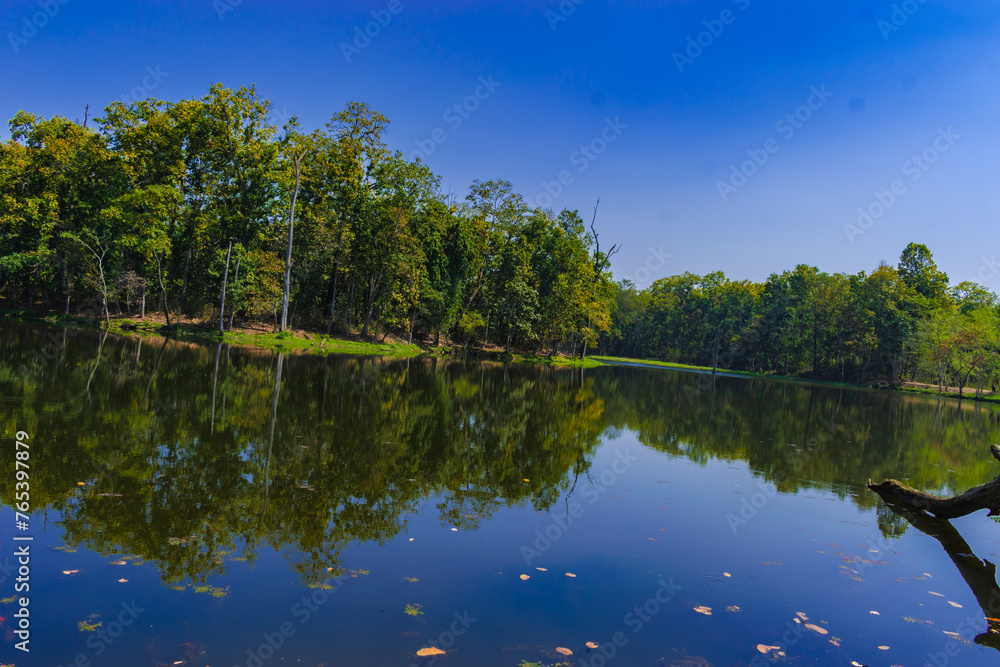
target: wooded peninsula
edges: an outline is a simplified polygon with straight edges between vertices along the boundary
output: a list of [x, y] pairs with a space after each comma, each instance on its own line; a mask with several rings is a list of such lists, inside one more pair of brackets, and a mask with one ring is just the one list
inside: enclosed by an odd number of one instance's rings
[[109, 104], [102, 117], [75, 122], [60, 116], [46, 119], [21, 110], [9, 123], [11, 139], [0, 145], [0, 303], [9, 311], [78, 313], [97, 296], [99, 318], [162, 316], [168, 328], [181, 316], [205, 321], [221, 331], [239, 322], [266, 321], [282, 332], [293, 325], [325, 334], [374, 340], [391, 335], [407, 341], [585, 357], [589, 352], [742, 371], [891, 386], [907, 381], [974, 389], [977, 397], [995, 386], [1000, 358], [1000, 302], [996, 294], [969, 280], [952, 286], [925, 245], [910, 243], [897, 262], [850, 276], [801, 265], [759, 282], [730, 280], [721, 272], [664, 277], [643, 288], [612, 276], [611, 259], [620, 246], [604, 242], [597, 230], [597, 208], [588, 222], [577, 211], [530, 208], [507, 180], [473, 181], [463, 201], [442, 192], [439, 178], [421, 160], [409, 161], [385, 142], [390, 120], [364, 103], [350, 103], [321, 129], [305, 134], [294, 117], [278, 128], [270, 104], [251, 87], [232, 90], [217, 84], [202, 99]]

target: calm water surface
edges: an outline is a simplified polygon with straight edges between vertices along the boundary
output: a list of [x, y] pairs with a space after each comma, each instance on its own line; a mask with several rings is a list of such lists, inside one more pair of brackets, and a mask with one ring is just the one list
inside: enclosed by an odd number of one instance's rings
[[[1000, 415], [995, 409], [928, 397], [726, 377], [640, 368], [570, 370], [419, 360], [298, 356], [6, 324], [0, 326], [0, 393], [7, 475], [0, 476], [1, 664], [103, 666], [446, 665], [849, 665], [1000, 664], [983, 608], [1000, 607], [995, 571], [1000, 527], [982, 513], [948, 523], [893, 513], [863, 483], [890, 477], [946, 493], [984, 482], [997, 472], [987, 447], [1000, 439]], [[15, 651], [15, 536], [31, 535], [31, 654]], [[13, 460], [17, 430], [31, 435], [30, 530], [15, 529]], [[441, 657], [417, 657], [432, 645], [446, 651]]]

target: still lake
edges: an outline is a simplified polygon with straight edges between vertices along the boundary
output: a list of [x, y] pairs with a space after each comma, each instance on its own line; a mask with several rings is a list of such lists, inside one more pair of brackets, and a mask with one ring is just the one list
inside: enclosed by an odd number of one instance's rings
[[[982, 512], [948, 523], [894, 514], [864, 483], [892, 477], [926, 490], [949, 493], [985, 482], [998, 472], [988, 446], [1000, 440], [1000, 410], [968, 402], [878, 391], [631, 367], [567, 369], [444, 361], [304, 356], [3, 323], [0, 327], [0, 393], [6, 474], [0, 478], [1, 663], [20, 667], [64, 665], [125, 666], [416, 665], [514, 667], [523, 663], [549, 665], [1000, 665], [983, 608], [1000, 599], [993, 564], [1000, 560], [1000, 526]], [[30, 654], [18, 650], [16, 584], [18, 536], [30, 536]], [[15, 528], [15, 436], [20, 430], [30, 437], [30, 520], [26, 532]], [[417, 651], [433, 647], [445, 654], [418, 658]]]

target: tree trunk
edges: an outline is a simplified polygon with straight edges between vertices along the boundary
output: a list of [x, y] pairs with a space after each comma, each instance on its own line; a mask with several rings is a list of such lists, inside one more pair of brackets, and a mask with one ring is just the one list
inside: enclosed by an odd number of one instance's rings
[[[964, 516], [981, 509], [989, 509], [989, 516], [1000, 515], [1000, 474], [991, 481], [968, 490], [961, 494], [948, 498], [932, 495], [907, 486], [893, 479], [887, 480], [876, 486], [869, 481], [868, 488], [880, 495], [887, 502], [895, 502], [914, 509], [923, 510], [941, 519], [949, 519]], [[1000, 446], [993, 444], [990, 449], [993, 456], [1000, 461]]]
[[977, 557], [966, 541], [949, 521], [935, 518], [905, 505], [895, 503], [882, 496], [890, 510], [910, 523], [914, 528], [938, 541], [954, 564], [972, 592], [983, 612], [985, 619], [974, 631], [984, 631], [974, 638], [977, 644], [1000, 650], [1000, 591], [996, 579], [996, 566], [988, 561]]
[[331, 335], [332, 326], [336, 318], [335, 308], [336, 304], [337, 291], [339, 272], [339, 258], [335, 264], [334, 271], [333, 293], [331, 301], [331, 317], [327, 329], [327, 335]]
[[294, 229], [294, 220], [296, 201], [300, 186], [300, 163], [306, 153], [304, 152], [294, 158], [295, 182], [291, 203], [289, 221], [288, 238], [285, 265], [282, 300], [281, 331], [285, 331], [288, 326], [287, 320], [290, 289], [290, 276], [292, 261], [293, 235]]
[[[228, 329], [232, 331], [235, 315], [237, 308], [234, 301], [230, 316]], [[240, 255], [238, 258], [234, 276], [234, 286], [238, 281], [240, 268], [242, 256]]]
[[224, 333], [225, 311], [225, 300], [231, 251], [232, 243], [230, 241], [227, 251], [225, 268], [224, 273], [224, 278], [221, 293], [221, 297], [219, 321], [219, 331], [220, 335]]

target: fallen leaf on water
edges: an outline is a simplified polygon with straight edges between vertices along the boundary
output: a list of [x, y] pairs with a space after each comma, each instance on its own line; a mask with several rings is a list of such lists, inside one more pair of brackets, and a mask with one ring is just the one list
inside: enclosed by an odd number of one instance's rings
[[570, 649], [562, 647], [556, 647], [556, 652], [566, 656], [572, 655], [573, 653]]
[[524, 478], [523, 482], [530, 482], [530, 479], [528, 478]]
[[566, 574], [565, 572], [565, 576], [573, 578], [574, 578], [578, 575], [571, 573], [567, 572]]
[[599, 647], [598, 643], [592, 642], [586, 642], [585, 646], [590, 649], [595, 649]]
[[63, 571], [61, 572], [65, 575], [70, 575], [78, 573], [78, 570], [65, 570], [67, 571]]
[[886, 646], [882, 645], [884, 646], [878, 646], [877, 648], [880, 650], [889, 650], [890, 646]]
[[725, 577], [730, 577], [733, 575], [729, 574], [731, 573], [725, 572], [723, 573]]
[[951, 601], [949, 601], [949, 604], [954, 607], [959, 608], [963, 608], [961, 607], [963, 606], [958, 603]]
[[129, 581], [126, 579], [122, 578], [117, 581], [120, 583], [126, 583]]
[[738, 606], [732, 605], [734, 606], [729, 606], [727, 607], [727, 611], [732, 612], [737, 612], [741, 611], [740, 607]]
[[796, 615], [798, 617], [804, 621], [808, 621], [809, 619], [807, 615], [805, 613], [801, 612], [797, 612]]
[[928, 591], [928, 593], [936, 596], [943, 597], [947, 597], [944, 595], [936, 592], [930, 591]]
[[87, 484], [84, 482], [78, 482], [77, 485], [80, 486], [84, 486]]
[[118, 566], [127, 564], [126, 561], [122, 560], [118, 560], [120, 561], [116, 561], [109, 564], [114, 565], [118, 565]]
[[758, 644], [756, 648], [761, 653], [765, 654], [772, 650], [780, 650], [781, 646], [771, 646], [762, 644]]
[[525, 574], [521, 574], [520, 576], [521, 580], [526, 580], [530, 579], [530, 576]]
[[539, 571], [545, 572], [548, 570], [545, 568], [537, 567], [536, 569]]
[[416, 654], [418, 657], [422, 657], [438, 655], [444, 655], [446, 651], [433, 647], [419, 649]]
[[451, 531], [456, 532], [458, 531], [458, 529], [453, 527], [452, 529], [451, 527]]
[[415, 538], [409, 538], [409, 541], [414, 541]]
[[878, 611], [876, 611], [872, 610], [871, 612], [870, 610], [870, 614], [875, 615], [880, 615]]
[[805, 627], [810, 629], [822, 635], [828, 634], [828, 631], [825, 629], [813, 624], [806, 624]]
[[711, 608], [706, 606], [699, 606], [693, 608], [696, 612], [710, 616], [712, 612]]

